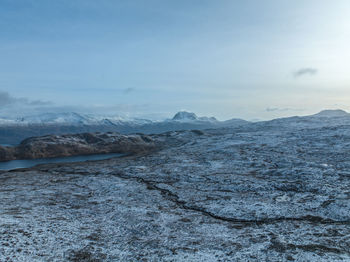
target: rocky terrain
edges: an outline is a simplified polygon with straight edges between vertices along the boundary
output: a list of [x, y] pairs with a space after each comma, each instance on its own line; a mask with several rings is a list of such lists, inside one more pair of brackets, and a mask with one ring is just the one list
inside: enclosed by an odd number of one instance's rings
[[151, 137], [144, 135], [122, 135], [118, 133], [109, 132], [107, 133], [89, 133], [61, 135], [51, 135], [40, 137], [34, 137], [23, 140], [18, 146], [10, 147], [6, 147], [0, 146], [0, 161], [5, 161], [19, 159], [31, 159], [72, 156], [81, 155], [116, 153], [144, 153], [156, 149], [158, 145], [155, 142]]
[[259, 123], [256, 127], [210, 130], [203, 132], [183, 131], [151, 136], [153, 140], [169, 145], [146, 154], [85, 163], [49, 164], [0, 174], [0, 261], [326, 261], [350, 261], [350, 126], [308, 127], [293, 124], [288, 128], [277, 128], [272, 125], [262, 128]]

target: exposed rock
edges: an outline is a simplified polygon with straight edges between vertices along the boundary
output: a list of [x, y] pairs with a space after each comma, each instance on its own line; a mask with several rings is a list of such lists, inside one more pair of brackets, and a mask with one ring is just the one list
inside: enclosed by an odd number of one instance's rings
[[173, 116], [172, 120], [196, 120], [199, 118], [196, 115], [196, 114], [190, 112], [182, 111], [177, 113], [176, 113], [174, 117]]
[[14, 158], [14, 152], [15, 152], [14, 148], [8, 147], [6, 147], [0, 146], [0, 161], [4, 161], [13, 160]]
[[40, 137], [35, 137], [26, 139], [19, 145], [15, 147], [0, 147], [0, 161], [4, 161], [16, 159], [29, 159], [44, 158], [59, 157], [79, 155], [113, 153], [143, 153], [152, 150], [156, 148], [156, 144], [152, 138], [145, 135], [122, 135], [118, 133], [110, 133], [87, 133], [71, 135], [52, 135]]

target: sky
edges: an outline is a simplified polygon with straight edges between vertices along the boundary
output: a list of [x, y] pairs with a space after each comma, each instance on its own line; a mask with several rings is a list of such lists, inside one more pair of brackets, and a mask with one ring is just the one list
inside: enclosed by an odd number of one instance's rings
[[250, 119], [269, 119], [278, 117], [316, 113], [321, 110], [338, 108], [350, 110], [350, 0], [329, 1], [307, 0], [173, 0], [54, 0], [0, 0], [0, 117], [54, 111], [70, 111], [162, 119], [168, 117], [181, 110], [194, 112], [201, 116], [215, 116], [220, 119], [239, 118]]

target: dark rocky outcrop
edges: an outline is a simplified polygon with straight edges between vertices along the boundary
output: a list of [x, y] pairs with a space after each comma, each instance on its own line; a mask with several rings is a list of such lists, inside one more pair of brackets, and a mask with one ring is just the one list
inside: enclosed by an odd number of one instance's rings
[[40, 137], [34, 137], [23, 140], [18, 146], [12, 147], [4, 147], [0, 146], [0, 161], [5, 161], [17, 159], [31, 159], [42, 158], [59, 157], [79, 155], [114, 153], [144, 153], [153, 150], [157, 147], [153, 139], [149, 136], [140, 134], [134, 135], [124, 135], [112, 132], [106, 133], [86, 133], [70, 135], [51, 135]]
[[15, 149], [10, 147], [8, 147], [0, 146], [0, 161], [6, 161], [14, 159], [14, 153]]

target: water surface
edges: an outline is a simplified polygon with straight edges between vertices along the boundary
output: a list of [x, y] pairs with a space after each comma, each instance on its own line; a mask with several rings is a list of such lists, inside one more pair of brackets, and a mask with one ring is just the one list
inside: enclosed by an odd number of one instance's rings
[[98, 154], [88, 155], [72, 156], [68, 157], [46, 158], [37, 159], [23, 160], [15, 160], [3, 162], [0, 162], [0, 170], [10, 170], [20, 168], [27, 168], [32, 167], [39, 164], [56, 163], [63, 163], [78, 162], [96, 160], [101, 160], [113, 158], [122, 156], [124, 154], [112, 153], [110, 154]]

